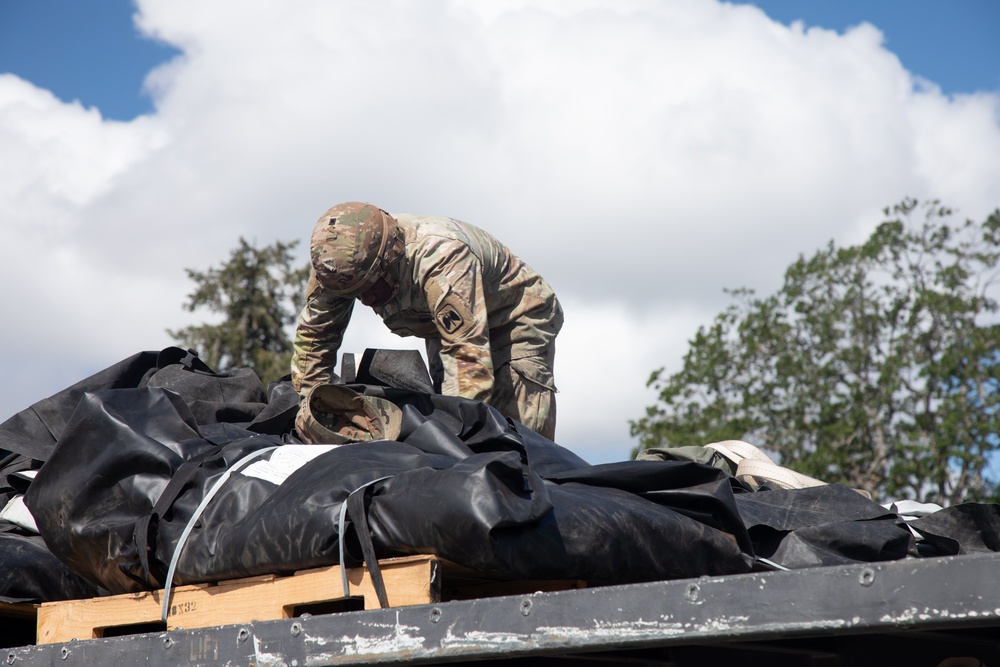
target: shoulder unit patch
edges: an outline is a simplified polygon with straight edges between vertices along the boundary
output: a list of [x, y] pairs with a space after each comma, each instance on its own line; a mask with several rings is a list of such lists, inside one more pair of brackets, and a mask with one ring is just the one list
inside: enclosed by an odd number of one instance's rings
[[450, 304], [445, 303], [438, 311], [437, 318], [443, 331], [449, 335], [453, 335], [460, 330], [465, 322], [461, 314]]

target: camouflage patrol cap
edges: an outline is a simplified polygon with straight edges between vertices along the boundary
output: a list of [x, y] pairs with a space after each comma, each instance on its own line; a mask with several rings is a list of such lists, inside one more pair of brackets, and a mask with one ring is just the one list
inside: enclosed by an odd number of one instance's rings
[[354, 297], [374, 285], [390, 266], [402, 257], [404, 246], [403, 234], [392, 216], [375, 206], [357, 202], [347, 202], [332, 207], [317, 221], [312, 234], [310, 245], [311, 260], [318, 282], [337, 296]]
[[344, 385], [318, 384], [310, 389], [301, 403], [295, 426], [303, 440], [312, 443], [341, 444], [379, 440], [394, 440], [399, 437], [402, 420], [402, 412], [400, 408], [386, 399], [362, 394]]

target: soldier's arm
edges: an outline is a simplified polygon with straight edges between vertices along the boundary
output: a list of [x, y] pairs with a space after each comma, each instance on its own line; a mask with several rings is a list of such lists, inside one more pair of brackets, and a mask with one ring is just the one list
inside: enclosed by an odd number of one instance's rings
[[291, 365], [291, 376], [293, 387], [303, 396], [314, 384], [329, 382], [333, 376], [339, 350], [352, 312], [354, 300], [331, 295], [318, 284], [314, 275], [310, 275], [306, 290], [305, 306], [299, 315], [293, 345], [293, 355]]
[[457, 243], [447, 249], [437, 249], [444, 257], [438, 257], [434, 267], [427, 275], [424, 287], [431, 312], [441, 338], [440, 358], [444, 369], [441, 393], [485, 401], [489, 399], [493, 390], [494, 372], [490, 349], [488, 321], [480, 261], [464, 244]]

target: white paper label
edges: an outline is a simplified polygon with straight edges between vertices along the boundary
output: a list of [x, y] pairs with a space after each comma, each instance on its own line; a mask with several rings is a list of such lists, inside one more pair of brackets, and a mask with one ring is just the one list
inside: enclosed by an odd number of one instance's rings
[[239, 472], [246, 476], [258, 478], [280, 486], [292, 473], [316, 457], [339, 446], [334, 444], [317, 444], [315, 445], [283, 445], [273, 452], [269, 460], [265, 461], [256, 461]]

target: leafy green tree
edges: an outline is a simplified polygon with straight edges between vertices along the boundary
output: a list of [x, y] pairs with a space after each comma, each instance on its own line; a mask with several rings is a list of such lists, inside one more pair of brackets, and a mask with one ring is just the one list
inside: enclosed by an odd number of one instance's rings
[[210, 366], [221, 371], [239, 367], [253, 368], [265, 384], [289, 373], [292, 345], [287, 327], [294, 324], [302, 303], [309, 267], [294, 267], [291, 252], [298, 242], [278, 242], [263, 248], [258, 248], [241, 238], [226, 263], [203, 272], [186, 268], [187, 275], [197, 284], [184, 306], [190, 311], [205, 308], [224, 317], [219, 324], [192, 325], [180, 330], [167, 332], [182, 346], [195, 349]]
[[806, 259], [803, 255], [786, 270], [783, 286], [773, 295], [760, 299], [747, 289], [729, 291], [735, 302], [695, 334], [680, 371], [668, 377], [662, 368], [653, 372], [648, 383], [659, 392], [658, 402], [630, 426], [632, 434], [640, 437], [640, 448], [702, 444], [729, 439], [747, 440], [770, 453], [782, 464], [805, 474], [872, 492], [875, 498], [921, 500], [949, 505], [969, 500], [997, 500], [997, 484], [984, 476], [1000, 444], [1000, 329], [993, 289], [1000, 274], [1000, 210], [981, 223], [955, 221], [954, 212], [938, 203], [907, 199], [884, 212], [887, 218], [863, 244], [845, 247], [828, 246]]

